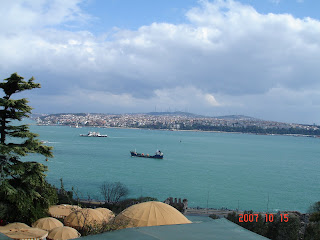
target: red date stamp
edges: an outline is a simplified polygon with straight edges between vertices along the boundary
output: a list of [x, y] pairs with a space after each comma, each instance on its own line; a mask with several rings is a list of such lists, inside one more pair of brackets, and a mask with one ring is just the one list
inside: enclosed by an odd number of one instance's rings
[[[239, 214], [239, 222], [258, 222], [259, 220], [259, 214]], [[264, 214], [265, 216], [265, 222], [273, 222], [274, 220], [274, 214]], [[280, 221], [283, 222], [288, 222], [289, 220], [289, 214], [280, 214]]]

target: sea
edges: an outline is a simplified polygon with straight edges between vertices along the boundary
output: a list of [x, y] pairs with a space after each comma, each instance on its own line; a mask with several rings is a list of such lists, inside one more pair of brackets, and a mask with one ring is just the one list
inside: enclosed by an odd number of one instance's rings
[[[103, 200], [100, 190], [101, 185], [105, 182], [121, 182], [129, 188], [129, 197], [151, 196], [163, 201], [169, 197], [187, 199], [189, 207], [238, 209], [243, 210], [266, 211], [274, 212], [280, 210], [288, 210], [306, 212], [311, 205], [320, 200], [320, 138], [315, 138], [271, 135], [261, 135], [234, 133], [152, 130], [140, 129], [104, 128], [85, 127], [81, 128], [74, 128], [66, 126], [38, 126], [33, 122], [29, 121], [31, 131], [39, 134], [39, 139], [45, 141], [47, 145], [53, 147], [54, 157], [45, 162], [45, 157], [37, 155], [30, 155], [23, 160], [40, 162], [48, 166], [47, 180], [56, 187], [60, 187], [60, 179], [63, 179], [64, 187], [68, 190], [74, 189], [77, 195], [83, 199], [90, 199]], [[132, 150], [146, 154], [153, 154], [160, 149], [164, 154], [164, 159], [139, 158], [129, 155]], [[79, 137], [84, 134], [93, 131], [108, 134], [108, 138]]]

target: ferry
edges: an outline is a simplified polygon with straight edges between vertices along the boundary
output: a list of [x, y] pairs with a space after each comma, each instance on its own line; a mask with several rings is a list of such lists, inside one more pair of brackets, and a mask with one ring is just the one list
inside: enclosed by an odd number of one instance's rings
[[103, 135], [98, 132], [90, 132], [87, 134], [80, 134], [80, 136], [85, 137], [109, 137], [107, 135]]
[[141, 157], [150, 158], [163, 159], [163, 154], [160, 150], [156, 150], [158, 151], [154, 154], [156, 155], [151, 155], [142, 153], [138, 153], [135, 151], [130, 151], [131, 155], [131, 157]]

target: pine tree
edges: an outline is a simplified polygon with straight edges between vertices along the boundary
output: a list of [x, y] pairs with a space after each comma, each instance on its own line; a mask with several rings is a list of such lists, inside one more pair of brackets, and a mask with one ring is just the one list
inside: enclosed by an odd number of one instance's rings
[[19, 99], [12, 99], [13, 94], [36, 88], [40, 88], [40, 84], [34, 82], [33, 77], [27, 81], [16, 73], [14, 73], [0, 84], [0, 88], [3, 89], [4, 95], [0, 100], [0, 190], [0, 219], [3, 218], [8, 221], [23, 221], [30, 223], [46, 215], [48, 207], [56, 201], [56, 193], [53, 187], [46, 181], [44, 172], [47, 171], [47, 167], [40, 163], [36, 162], [24, 162], [19, 159], [31, 153], [38, 153], [47, 157], [53, 157], [52, 152], [52, 148], [44, 145], [37, 139], [38, 135], [29, 131], [28, 125], [19, 125], [13, 124], [13, 122], [20, 121], [24, 118], [29, 117], [32, 109], [25, 98]]

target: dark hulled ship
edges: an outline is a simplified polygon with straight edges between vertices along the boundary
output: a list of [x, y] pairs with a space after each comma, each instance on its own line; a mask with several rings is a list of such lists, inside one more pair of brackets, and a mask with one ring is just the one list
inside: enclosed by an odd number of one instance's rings
[[139, 157], [150, 158], [163, 159], [163, 154], [160, 150], [156, 150], [158, 151], [154, 154], [156, 155], [151, 155], [142, 153], [138, 153], [135, 151], [130, 151], [131, 155], [131, 157]]

